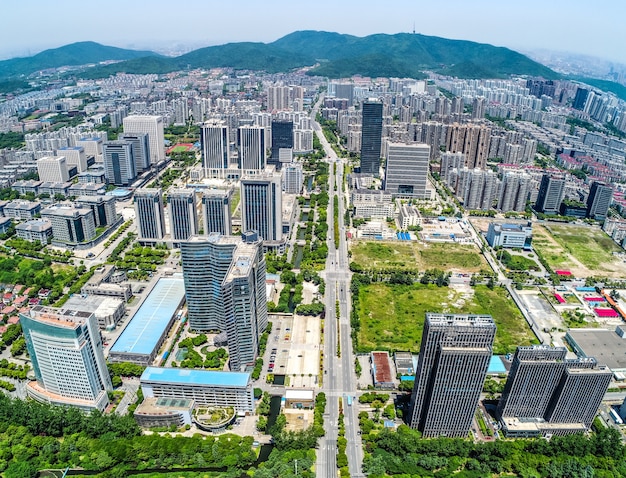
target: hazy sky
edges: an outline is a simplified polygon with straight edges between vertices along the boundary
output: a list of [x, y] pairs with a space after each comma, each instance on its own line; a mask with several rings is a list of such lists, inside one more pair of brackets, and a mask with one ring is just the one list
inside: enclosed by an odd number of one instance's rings
[[411, 32], [414, 22], [416, 33], [488, 43], [520, 50], [546, 49], [586, 54], [626, 63], [623, 28], [626, 11], [626, 2], [619, 0], [382, 0], [230, 0], [111, 0], [101, 1], [69, 0], [2, 0], [0, 20], [0, 58], [32, 55], [42, 50], [78, 41], [91, 40], [110, 45], [129, 48], [158, 48], [184, 46], [199, 47], [239, 41], [271, 42], [290, 32], [306, 29], [331, 31], [362, 36], [375, 33]]

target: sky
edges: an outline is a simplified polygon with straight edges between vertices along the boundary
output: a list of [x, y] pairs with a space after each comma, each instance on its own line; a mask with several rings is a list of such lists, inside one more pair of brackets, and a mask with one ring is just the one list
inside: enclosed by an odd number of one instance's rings
[[626, 3], [621, 0], [442, 0], [230, 0], [109, 0], [105, 1], [65, 0], [2, 0], [2, 14], [0, 18], [0, 59], [33, 55], [43, 50], [79, 41], [95, 41], [103, 44], [133, 49], [180, 50], [240, 41], [270, 42], [296, 30], [321, 30], [363, 36], [376, 33], [397, 33], [415, 31], [422, 34], [487, 43], [520, 51], [544, 49], [590, 55], [626, 64], [626, 51], [624, 47], [623, 24], [626, 13]]

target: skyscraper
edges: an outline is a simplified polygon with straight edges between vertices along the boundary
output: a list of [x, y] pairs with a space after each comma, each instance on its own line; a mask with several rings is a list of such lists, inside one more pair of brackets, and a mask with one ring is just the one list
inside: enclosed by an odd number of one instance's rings
[[139, 241], [155, 241], [162, 240], [165, 235], [165, 229], [164, 208], [162, 192], [160, 188], [143, 188], [135, 190], [134, 197], [134, 203], [139, 235], [138, 237]]
[[586, 431], [590, 426], [612, 378], [612, 371], [605, 366], [597, 364], [594, 358], [566, 359], [567, 349], [563, 347], [535, 346], [526, 346], [517, 348], [503, 393], [497, 408], [496, 413], [507, 436], [531, 436], [576, 433]]
[[293, 121], [282, 119], [272, 120], [271, 125], [271, 155], [268, 164], [275, 165], [279, 170], [281, 166], [279, 159], [279, 150], [282, 148], [289, 148], [293, 149], [294, 144]]
[[202, 196], [202, 205], [203, 227], [205, 235], [216, 232], [222, 235], [229, 235], [232, 233], [231, 202], [232, 190], [211, 189], [204, 192]]
[[138, 174], [150, 168], [151, 161], [150, 158], [150, 153], [149, 138], [147, 133], [123, 133], [118, 136], [119, 140], [125, 141], [131, 143], [132, 147], [133, 156], [135, 160], [135, 169], [137, 174]]
[[282, 199], [281, 176], [275, 173], [264, 173], [257, 176], [242, 177], [240, 184], [241, 194], [242, 231], [256, 230], [263, 241], [274, 242], [282, 240]]
[[389, 143], [385, 171], [384, 190], [390, 193], [396, 197], [404, 197], [411, 198], [426, 199], [426, 188], [430, 150], [428, 145], [415, 143], [411, 144], [393, 143]]
[[103, 157], [105, 169], [105, 176], [109, 184], [113, 184], [117, 186], [128, 186], [136, 179], [136, 164], [133, 152], [132, 143], [125, 141], [106, 141], [103, 146]]
[[362, 102], [362, 119], [361, 152], [361, 173], [372, 174], [376, 176], [379, 175], [381, 150], [382, 132], [382, 117], [383, 105], [381, 101], [373, 99]]
[[589, 195], [587, 201], [587, 217], [588, 217], [598, 220], [605, 220], [610, 206], [613, 194], [613, 189], [608, 185], [602, 182], [594, 181], [591, 186]]
[[243, 233], [241, 237], [223, 236], [217, 233], [210, 233], [207, 238], [193, 237], [186, 241], [181, 242], [181, 260], [184, 278], [190, 328], [200, 331], [218, 330], [227, 332], [230, 366], [231, 370], [238, 371], [244, 366], [253, 363], [258, 352], [258, 341], [267, 325], [267, 301], [265, 287], [265, 262], [260, 241], [256, 234]]
[[198, 231], [198, 220], [197, 216], [195, 191], [192, 189], [176, 189], [169, 191], [167, 198], [170, 223], [170, 234], [173, 241], [186, 240], [193, 235], [197, 235]]
[[452, 437], [467, 437], [480, 396], [491, 356], [496, 327], [491, 316], [444, 314], [427, 313], [422, 338], [418, 368], [416, 372], [414, 389], [410, 401], [409, 422], [411, 427], [420, 430], [425, 437], [445, 436]]
[[541, 181], [537, 198], [535, 205], [535, 209], [541, 213], [552, 214], [557, 214], [564, 196], [565, 190], [565, 179], [552, 176], [548, 174], [544, 174]]
[[150, 159], [150, 164], [155, 164], [166, 159], [165, 158], [164, 127], [162, 116], [134, 115], [123, 118], [123, 124], [124, 134], [129, 133], [146, 133], [148, 136]]
[[486, 165], [486, 161], [488, 156], [491, 138], [491, 129], [481, 124], [462, 124], [454, 123], [447, 128], [446, 145], [447, 151], [464, 153], [466, 158], [466, 166], [471, 169], [476, 168], [484, 169]]
[[229, 148], [229, 135], [228, 126], [222, 121], [213, 120], [203, 124], [201, 128], [201, 146], [203, 166], [206, 177], [223, 177], [225, 169], [228, 169], [230, 161]]
[[498, 209], [503, 212], [516, 211], [524, 211], [526, 207], [527, 202], [531, 185], [531, 176], [524, 172], [511, 171], [504, 173], [500, 190], [500, 194], [498, 202]]
[[298, 194], [302, 191], [303, 181], [304, 179], [302, 165], [299, 163], [292, 163], [285, 166], [282, 171], [283, 179], [283, 189], [285, 193], [292, 194]]
[[266, 165], [265, 129], [262, 127], [247, 125], [249, 126], [243, 126], [238, 129], [239, 157], [240, 170], [244, 171], [262, 171]]
[[107, 392], [113, 390], [104, 358], [102, 344], [95, 316], [91, 313], [71, 311], [40, 306], [33, 306], [28, 313], [20, 314], [20, 321], [36, 380], [27, 385], [27, 395], [38, 401], [55, 405], [74, 406], [86, 411], [97, 409], [103, 411], [109, 403]]

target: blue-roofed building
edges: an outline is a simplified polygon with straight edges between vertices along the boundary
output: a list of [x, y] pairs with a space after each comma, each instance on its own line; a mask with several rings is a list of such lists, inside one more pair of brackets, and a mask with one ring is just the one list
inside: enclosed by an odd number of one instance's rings
[[498, 375], [507, 373], [507, 370], [500, 356], [493, 355], [490, 360], [487, 372], [487, 374], [494, 375]]
[[109, 357], [110, 362], [130, 362], [142, 365], [150, 365], [156, 355], [175, 319], [176, 310], [184, 303], [185, 295], [184, 281], [181, 274], [175, 274], [171, 277], [160, 279], [130, 321], [110, 350]]
[[234, 407], [240, 415], [254, 410], [254, 399], [250, 373], [198, 370], [175, 368], [147, 367], [140, 378], [140, 383], [144, 397], [161, 397], [187, 399], [193, 399], [198, 406]]

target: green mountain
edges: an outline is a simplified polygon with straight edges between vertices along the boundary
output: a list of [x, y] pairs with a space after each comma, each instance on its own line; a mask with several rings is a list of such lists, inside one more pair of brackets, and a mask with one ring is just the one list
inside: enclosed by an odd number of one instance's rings
[[134, 58], [155, 56], [158, 54], [148, 51], [137, 51], [102, 45], [94, 42], [79, 42], [43, 51], [33, 56], [24, 58], [16, 58], [8, 60], [0, 61], [0, 78], [8, 78], [31, 74], [44, 69], [89, 64], [109, 60], [129, 60]]
[[[368, 76], [424, 77], [424, 71], [429, 70], [463, 78], [502, 78], [511, 75], [542, 76], [549, 79], [559, 77], [555, 72], [523, 55], [506, 48], [472, 42], [406, 33], [392, 35], [378, 34], [363, 37], [316, 31], [297, 31], [270, 43], [232, 43], [199, 49], [175, 58], [158, 57], [148, 52], [133, 52], [91, 43], [70, 45], [60, 49], [47, 51], [28, 59], [9, 60], [9, 62], [29, 62], [29, 68], [13, 66], [13, 75], [66, 64], [84, 64], [110, 59], [123, 59], [111, 56], [113, 50], [130, 54], [129, 60], [110, 65], [92, 68], [78, 74], [83, 77], [93, 78], [104, 77], [120, 72], [133, 73], [164, 73], [189, 68], [232, 67], [238, 69], [263, 70], [271, 73], [285, 71], [306, 66], [318, 65], [309, 73], [332, 77], [347, 77], [357, 74]], [[86, 54], [80, 53], [96, 47], [106, 50], [88, 59]], [[0, 78], [7, 75], [6, 71], [12, 69], [0, 62]], [[70, 49], [74, 53], [66, 52], [65, 48]]]

